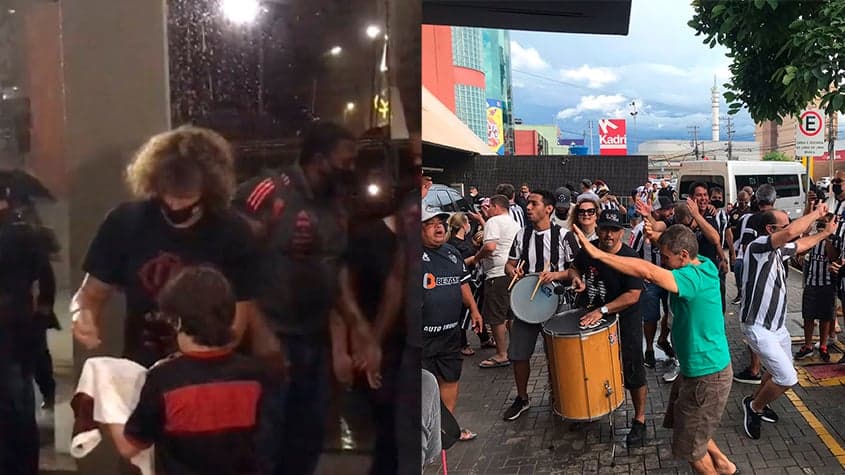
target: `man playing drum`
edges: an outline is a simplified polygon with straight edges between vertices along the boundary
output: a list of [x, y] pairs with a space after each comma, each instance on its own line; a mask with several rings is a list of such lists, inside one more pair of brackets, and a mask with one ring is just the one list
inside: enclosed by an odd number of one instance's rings
[[[580, 293], [576, 301], [577, 306], [590, 310], [581, 319], [581, 326], [590, 326], [611, 315], [618, 314], [621, 346], [621, 353], [625, 388], [630, 392], [635, 412], [627, 438], [627, 443], [629, 447], [643, 443], [646, 435], [645, 414], [647, 387], [643, 350], [643, 329], [639, 301], [643, 286], [643, 279], [617, 273], [610, 266], [582, 252], [576, 257], [573, 268], [575, 275], [582, 278], [587, 290]], [[606, 209], [601, 212], [597, 225], [599, 238], [591, 243], [609, 254], [634, 258], [639, 257], [635, 251], [622, 242], [624, 232], [621, 222], [620, 210], [614, 209]]]
[[[574, 252], [577, 251], [577, 242], [572, 234], [556, 225], [551, 224], [550, 217], [554, 210], [556, 198], [551, 192], [544, 190], [535, 190], [528, 195], [527, 216], [534, 227], [529, 226], [518, 232], [514, 239], [505, 269], [508, 276], [519, 279], [527, 273], [541, 273], [540, 282], [546, 283], [556, 280], [572, 280], [572, 275], [568, 269], [573, 261]], [[510, 344], [508, 350], [508, 357], [512, 363], [517, 390], [517, 396], [510, 408], [506, 410], [503, 416], [504, 420], [516, 420], [529, 406], [527, 388], [530, 371], [530, 362], [541, 327], [540, 323], [528, 323], [516, 318], [510, 327]], [[580, 285], [580, 281], [572, 283]]]
[[672, 452], [675, 457], [687, 460], [697, 474], [736, 474], [736, 467], [719, 449], [712, 438], [720, 422], [732, 385], [731, 361], [721, 308], [718, 270], [711, 260], [698, 255], [698, 243], [693, 231], [682, 225], [671, 225], [659, 238], [663, 268], [636, 258], [619, 256], [599, 249], [585, 239], [580, 230], [572, 229], [581, 241], [583, 252], [621, 273], [649, 281], [669, 291], [674, 321], [671, 333], [682, 375], [674, 382], [663, 425], [673, 429]]

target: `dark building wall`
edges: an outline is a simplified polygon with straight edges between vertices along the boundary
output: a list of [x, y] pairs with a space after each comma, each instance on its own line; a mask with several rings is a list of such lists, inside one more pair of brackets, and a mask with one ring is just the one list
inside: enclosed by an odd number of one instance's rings
[[424, 154], [424, 166], [443, 170], [443, 172], [431, 172], [434, 182], [444, 184], [463, 183], [467, 186], [473, 184], [479, 187], [480, 192], [487, 197], [491, 195], [499, 183], [511, 183], [518, 187], [523, 182], [528, 183], [532, 189], [543, 188], [553, 192], [557, 187], [570, 183], [580, 192], [579, 182], [585, 178], [592, 180], [601, 179], [609, 185], [613, 193], [621, 197], [628, 195], [631, 189], [644, 184], [648, 178], [647, 156], [528, 156], [496, 157], [482, 156], [466, 159], [456, 154], [449, 156], [445, 154]]

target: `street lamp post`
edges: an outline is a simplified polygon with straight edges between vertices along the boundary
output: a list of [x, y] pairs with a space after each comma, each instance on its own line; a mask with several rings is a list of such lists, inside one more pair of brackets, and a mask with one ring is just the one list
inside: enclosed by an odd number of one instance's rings
[[355, 104], [352, 102], [348, 102], [345, 107], [344, 109], [343, 116], [343, 123], [346, 125], [349, 114], [353, 113], [355, 109]]

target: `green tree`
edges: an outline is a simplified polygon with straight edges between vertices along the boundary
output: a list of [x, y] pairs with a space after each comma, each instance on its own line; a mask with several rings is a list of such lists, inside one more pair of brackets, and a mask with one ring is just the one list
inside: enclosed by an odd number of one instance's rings
[[762, 159], [764, 161], [792, 161], [794, 160], [783, 153], [775, 151], [772, 151], [765, 154]]
[[724, 0], [695, 0], [693, 4], [695, 13], [688, 25], [696, 31], [696, 36], [703, 35], [704, 43], [713, 47], [717, 44], [725, 46], [732, 61], [730, 68], [732, 75], [731, 82], [724, 84], [726, 91], [724, 96], [729, 105], [729, 114], [736, 114], [744, 105], [755, 122], [774, 120], [780, 123], [785, 115], [796, 115], [821, 96], [821, 106], [828, 115], [834, 112], [845, 112], [845, 100], [839, 86], [845, 79], [845, 0], [760, 0], [746, 1]]

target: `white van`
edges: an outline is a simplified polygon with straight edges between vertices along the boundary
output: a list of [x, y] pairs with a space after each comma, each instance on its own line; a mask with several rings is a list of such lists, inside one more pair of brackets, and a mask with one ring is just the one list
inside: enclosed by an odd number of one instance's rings
[[689, 193], [690, 186], [697, 181], [707, 183], [710, 187], [717, 186], [722, 188], [725, 194], [724, 203], [732, 203], [736, 201], [737, 193], [745, 186], [751, 186], [755, 191], [760, 185], [768, 183], [774, 186], [777, 194], [776, 208], [787, 212], [791, 220], [802, 216], [806, 199], [806, 171], [799, 162], [755, 161], [731, 161], [701, 160], [681, 162], [678, 172], [678, 185], [677, 190], [681, 198], [685, 198]]

